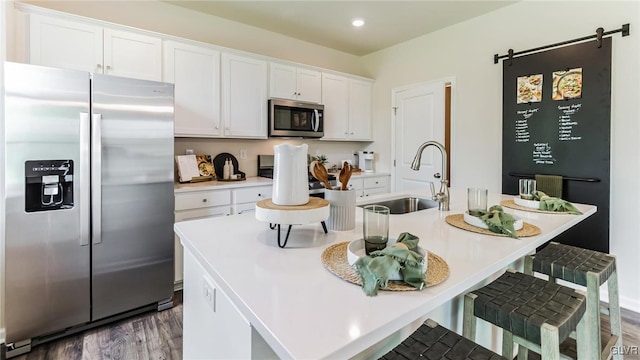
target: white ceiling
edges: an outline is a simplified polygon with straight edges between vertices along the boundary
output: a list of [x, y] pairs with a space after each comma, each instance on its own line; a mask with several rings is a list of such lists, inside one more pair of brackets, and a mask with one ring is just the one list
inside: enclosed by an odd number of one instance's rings
[[[480, 0], [459, 0], [437, 1], [432, 0], [396, 1], [366, 1], [362, 0], [342, 1], [316, 1], [310, 0], [288, 1], [237, 1], [176, 0], [167, 2], [175, 5], [253, 26], [359, 56], [367, 54], [481, 15], [516, 2], [509, 0], [486, 1]], [[352, 19], [357, 17], [365, 19], [365, 26], [355, 29], [351, 24]]]

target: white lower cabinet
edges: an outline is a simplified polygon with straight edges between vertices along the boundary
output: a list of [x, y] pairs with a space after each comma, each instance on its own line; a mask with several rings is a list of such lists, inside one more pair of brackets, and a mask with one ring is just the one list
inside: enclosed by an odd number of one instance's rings
[[185, 255], [185, 277], [190, 280], [185, 282], [183, 294], [184, 314], [183, 312], [184, 331], [183, 358], [188, 359], [251, 359], [251, 350], [250, 346], [252, 333], [250, 324], [242, 315], [214, 280], [207, 274], [203, 268], [188, 251]]
[[386, 193], [390, 192], [390, 176], [388, 175], [374, 176], [362, 175], [363, 177], [354, 176], [350, 179], [349, 183], [348, 188], [356, 190], [356, 196], [360, 197], [364, 197], [372, 195]]
[[272, 185], [264, 186], [236, 189], [232, 190], [233, 214], [241, 214], [255, 211], [255, 204], [259, 201], [272, 197]]
[[[179, 193], [175, 195], [175, 222], [222, 216], [227, 216], [232, 214], [231, 203], [231, 194], [230, 190], [210, 190], [206, 191], [202, 191], [183, 193]], [[178, 237], [175, 235], [174, 254], [174, 283], [181, 283], [183, 279], [183, 248]]]
[[[255, 205], [258, 201], [272, 197], [272, 185], [265, 185], [261, 186], [253, 186], [220, 190], [209, 190], [186, 192], [175, 194], [175, 222], [223, 216], [228, 216], [234, 214], [241, 214], [255, 211]], [[179, 287], [183, 279], [183, 248], [177, 235], [175, 238], [175, 260], [174, 283]]]

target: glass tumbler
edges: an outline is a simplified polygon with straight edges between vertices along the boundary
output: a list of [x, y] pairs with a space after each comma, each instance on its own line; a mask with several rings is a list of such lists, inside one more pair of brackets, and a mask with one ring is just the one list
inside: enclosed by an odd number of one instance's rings
[[388, 207], [379, 205], [368, 205], [363, 208], [363, 231], [365, 246], [365, 252], [368, 256], [373, 251], [382, 250], [387, 246], [389, 229], [389, 217], [390, 211]]
[[534, 198], [534, 194], [536, 190], [536, 180], [532, 179], [519, 179], [519, 195], [521, 199], [528, 200], [533, 200]]
[[476, 188], [468, 188], [468, 213], [473, 216], [480, 216], [482, 212], [487, 212], [487, 205], [488, 189]]

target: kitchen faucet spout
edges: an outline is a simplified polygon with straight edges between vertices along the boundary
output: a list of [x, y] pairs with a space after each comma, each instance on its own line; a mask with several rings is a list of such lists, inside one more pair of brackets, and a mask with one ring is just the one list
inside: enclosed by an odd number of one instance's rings
[[442, 158], [442, 168], [440, 173], [435, 174], [435, 178], [440, 178], [441, 186], [439, 192], [436, 193], [432, 182], [431, 187], [433, 200], [438, 201], [440, 211], [449, 211], [449, 194], [447, 172], [447, 155], [446, 150], [443, 145], [435, 141], [428, 141], [420, 145], [411, 165], [411, 169], [417, 171], [420, 167], [422, 153], [427, 146], [435, 146], [440, 150]]

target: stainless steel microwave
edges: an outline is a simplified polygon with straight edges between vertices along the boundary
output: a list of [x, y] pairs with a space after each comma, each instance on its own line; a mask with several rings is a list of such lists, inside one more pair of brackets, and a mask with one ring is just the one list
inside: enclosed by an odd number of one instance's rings
[[269, 137], [292, 137], [315, 138], [320, 138], [324, 136], [324, 124], [323, 119], [324, 106], [320, 104], [300, 102], [299, 101], [279, 99], [270, 99], [268, 104], [269, 110]]

